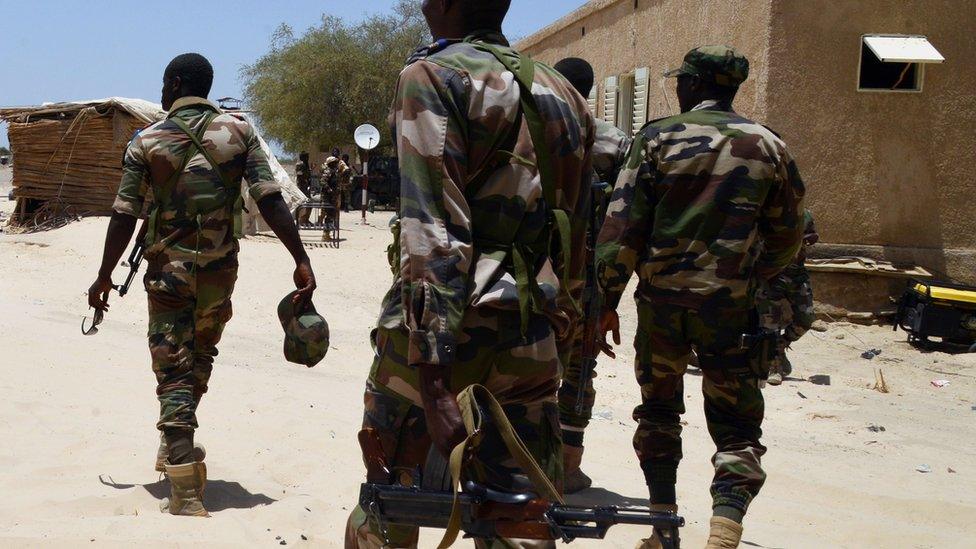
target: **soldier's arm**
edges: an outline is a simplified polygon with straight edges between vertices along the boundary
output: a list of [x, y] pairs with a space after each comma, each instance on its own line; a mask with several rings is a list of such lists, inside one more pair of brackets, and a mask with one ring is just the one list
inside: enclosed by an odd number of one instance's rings
[[604, 293], [607, 307], [615, 310], [634, 270], [644, 254], [653, 224], [653, 191], [652, 186], [654, 167], [648, 156], [646, 135], [640, 133], [635, 139], [628, 154], [627, 164], [618, 177], [598, 240], [597, 255], [597, 275], [600, 286]]
[[268, 159], [253, 128], [249, 124], [245, 136], [247, 147], [247, 157], [245, 166], [244, 177], [250, 195], [257, 204], [261, 215], [284, 245], [294, 259], [296, 266], [293, 277], [298, 293], [293, 297], [296, 303], [307, 301], [311, 298], [316, 287], [316, 280], [310, 264], [310, 260], [301, 241], [297, 226], [289, 208], [282, 198], [280, 186], [275, 179]]
[[149, 168], [142, 145], [141, 140], [137, 135], [127, 147], [123, 162], [123, 174], [113, 207], [113, 211], [106, 234], [101, 264], [95, 281], [88, 290], [88, 301], [90, 306], [104, 311], [108, 307], [107, 298], [112, 286], [111, 276], [115, 266], [119, 263], [134, 232], [137, 219], [141, 214], [150, 183]]
[[764, 249], [755, 266], [756, 275], [764, 279], [770, 279], [786, 268], [795, 257], [801, 246], [804, 229], [803, 202], [805, 188], [796, 165], [789, 153], [784, 149], [777, 170], [777, 177], [761, 208], [758, 227], [760, 236], [764, 243]]
[[405, 322], [410, 333], [407, 358], [410, 365], [449, 365], [454, 361], [457, 337], [466, 302], [469, 271], [473, 257], [470, 214], [463, 191], [466, 169], [466, 87], [458, 74], [428, 61], [421, 60], [410, 65], [401, 73], [394, 104], [395, 134], [401, 180], [401, 202], [400, 271]]

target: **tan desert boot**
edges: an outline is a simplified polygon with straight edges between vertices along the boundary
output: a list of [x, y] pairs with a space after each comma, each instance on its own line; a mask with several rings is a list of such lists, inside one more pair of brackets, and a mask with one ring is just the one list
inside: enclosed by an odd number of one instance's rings
[[710, 534], [706, 545], [706, 549], [736, 549], [739, 545], [743, 529], [741, 524], [724, 517], [712, 517], [710, 521]]
[[588, 488], [592, 486], [592, 479], [582, 472], [580, 468], [584, 449], [583, 447], [564, 445], [563, 450], [564, 475], [563, 492], [566, 494], [573, 494]]
[[[644, 539], [636, 546], [636, 549], [662, 549], [663, 545], [655, 532], [650, 538]], [[667, 512], [677, 514], [678, 506], [673, 504], [652, 504], [650, 507], [651, 511], [660, 512]]]
[[206, 517], [210, 515], [203, 505], [202, 501], [206, 480], [206, 465], [202, 462], [193, 462], [188, 464], [172, 465], [167, 463], [165, 467], [171, 484], [171, 496], [166, 504], [165, 508], [161, 507], [163, 511], [174, 515]]
[[[157, 472], [165, 473], [168, 456], [168, 447], [165, 440], [165, 436], [161, 432], [160, 439], [160, 444], [157, 452], [155, 468]], [[203, 462], [206, 456], [206, 451], [203, 445], [199, 443], [194, 443], [194, 447], [192, 457], [194, 461]]]

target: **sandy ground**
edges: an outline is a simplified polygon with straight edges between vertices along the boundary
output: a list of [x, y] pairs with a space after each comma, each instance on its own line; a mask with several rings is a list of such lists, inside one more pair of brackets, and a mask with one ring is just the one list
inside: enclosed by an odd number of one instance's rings
[[[54, 232], [29, 235], [0, 234], [0, 479], [0, 546], [15, 546], [279, 546], [339, 547], [346, 515], [355, 502], [363, 472], [355, 437], [362, 412], [362, 388], [373, 355], [367, 340], [390, 276], [385, 262], [387, 213], [371, 215], [372, 227], [347, 225], [341, 249], [310, 248], [320, 285], [315, 301], [332, 325], [332, 348], [324, 363], [310, 370], [283, 362], [275, 305], [290, 288], [290, 260], [282, 246], [266, 236], [244, 240], [234, 317], [225, 333], [210, 390], [201, 408], [198, 439], [207, 445], [210, 476], [206, 502], [214, 517], [208, 520], [171, 517], [158, 512], [158, 501], [169, 489], [152, 469], [158, 437], [154, 427], [157, 409], [145, 338], [146, 301], [142, 290], [115, 299], [98, 336], [82, 337], [78, 328], [86, 309], [84, 293], [97, 268], [106, 219], [89, 219]], [[778, 388], [767, 388], [766, 458], [769, 480], [746, 521], [746, 547], [973, 547], [976, 502], [976, 356], [921, 353], [904, 344], [904, 333], [837, 323], [802, 340], [792, 354], [796, 377]], [[584, 467], [598, 485], [573, 501], [643, 504], [647, 495], [630, 443], [634, 425], [629, 413], [638, 400], [628, 344], [619, 360], [599, 362], [597, 414], [590, 431]], [[701, 410], [700, 377], [687, 377], [687, 424], [678, 493], [689, 525], [682, 531], [686, 547], [703, 546], [709, 513], [710, 445]], [[579, 547], [631, 547], [644, 531], [617, 526], [604, 544], [578, 542]], [[632, 303], [622, 309], [624, 338], [633, 338], [636, 319]], [[892, 390], [886, 395], [871, 389], [879, 366]], [[811, 375], [829, 375], [829, 387], [805, 381]], [[858, 355], [871, 347], [883, 353], [869, 362]], [[431, 548], [440, 536], [428, 532], [421, 546]], [[951, 381], [944, 389], [929, 384], [935, 378]], [[0, 209], [10, 211], [4, 189]], [[0, 188], [10, 172], [0, 168]], [[924, 463], [932, 472], [917, 472]]]

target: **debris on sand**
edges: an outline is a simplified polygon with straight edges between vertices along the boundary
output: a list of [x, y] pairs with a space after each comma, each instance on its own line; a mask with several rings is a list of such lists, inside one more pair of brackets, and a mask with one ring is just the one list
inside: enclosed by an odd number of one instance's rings
[[877, 433], [880, 432], [885, 432], [886, 430], [884, 426], [874, 424], [870, 424], [867, 428], [869, 431]]
[[916, 471], [920, 472], [921, 473], [931, 473], [932, 471], [931, 467], [929, 465], [925, 464], [921, 464], [916, 467]]
[[872, 389], [884, 394], [886, 394], [890, 392], [888, 387], [884, 378], [883, 372], [880, 368], [875, 371], [876, 382]]
[[930, 384], [937, 388], [943, 388], [949, 385], [950, 381], [949, 380], [941, 379], [931, 380]]

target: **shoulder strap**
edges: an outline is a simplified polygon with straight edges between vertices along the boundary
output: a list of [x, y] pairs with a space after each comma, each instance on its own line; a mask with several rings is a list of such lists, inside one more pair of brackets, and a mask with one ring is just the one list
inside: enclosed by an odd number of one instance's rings
[[171, 119], [178, 127], [178, 128], [190, 138], [194, 145], [205, 158], [217, 174], [224, 186], [230, 190], [233, 186], [225, 177], [218, 164], [210, 153], [202, 144], [201, 138], [209, 127], [213, 120], [217, 115], [210, 112], [204, 120], [199, 131], [199, 136], [192, 132], [185, 122], [175, 117]]
[[495, 45], [480, 41], [469, 42], [476, 48], [491, 54], [508, 70], [512, 72], [521, 89], [520, 100], [523, 114], [529, 130], [536, 156], [536, 164], [538, 169], [543, 190], [543, 196], [549, 208], [556, 208], [554, 170], [551, 161], [551, 157], [545, 137], [545, 124], [541, 116], [532, 91], [535, 72], [535, 62], [530, 58], [510, 49], [505, 50]]

